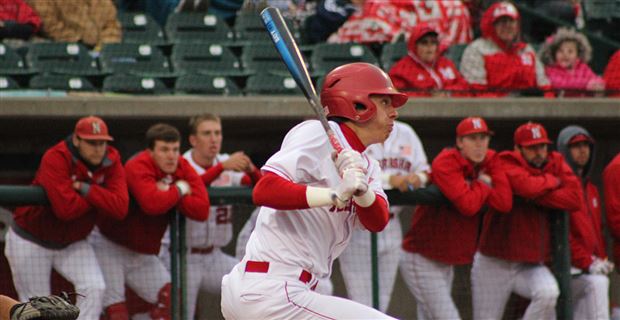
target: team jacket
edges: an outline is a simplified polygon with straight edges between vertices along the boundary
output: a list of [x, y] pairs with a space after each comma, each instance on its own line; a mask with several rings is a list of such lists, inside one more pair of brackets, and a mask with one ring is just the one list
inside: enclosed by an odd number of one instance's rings
[[[503, 172], [496, 170], [496, 156], [495, 151], [488, 151], [484, 161], [478, 167], [474, 167], [471, 162], [464, 158], [458, 149], [449, 148], [442, 151], [435, 159], [432, 164], [432, 180], [450, 201], [450, 205], [433, 206], [423, 205], [418, 206], [412, 220], [412, 225], [403, 242], [403, 249], [409, 252], [418, 253], [428, 258], [448, 264], [458, 265], [471, 263], [477, 246], [477, 241], [481, 216], [479, 213], [486, 204], [499, 211], [506, 212], [510, 210], [512, 205], [512, 195], [510, 191], [510, 186]], [[482, 170], [491, 175], [493, 188], [476, 179]]]
[[502, 42], [495, 33], [493, 12], [500, 3], [496, 3], [485, 11], [481, 20], [481, 29], [483, 37], [472, 42], [464, 51], [460, 65], [461, 73], [473, 89], [481, 91], [478, 95], [487, 96], [506, 96], [510, 90], [516, 90], [534, 88], [539, 88], [543, 90], [550, 90], [550, 85], [545, 73], [543, 65], [537, 57], [532, 47], [521, 41], [517, 41], [509, 47]]
[[620, 97], [620, 50], [618, 50], [610, 59], [605, 69], [603, 77], [606, 84], [606, 89], [612, 91], [608, 96]]
[[[202, 221], [206, 220], [209, 214], [210, 204], [206, 189], [200, 178], [186, 160], [180, 156], [178, 167], [174, 174], [168, 175], [161, 171], [157, 166], [146, 149], [128, 161], [125, 166], [129, 190], [132, 200], [127, 218], [121, 222], [109, 219], [99, 219], [98, 224], [101, 233], [114, 242], [137, 252], [145, 254], [158, 254], [161, 244], [161, 239], [167, 228], [170, 217], [170, 210], [176, 208], [183, 214], [192, 219]], [[191, 188], [191, 194], [182, 197], [173, 182], [181, 179], [187, 181]], [[159, 190], [156, 185], [158, 181], [167, 182], [170, 187], [165, 191]]]
[[[40, 186], [45, 190], [50, 206], [29, 206], [19, 207], [15, 210], [14, 217], [17, 233], [45, 247], [54, 248], [61, 248], [77, 241], [85, 239], [94, 227], [97, 216], [106, 217], [111, 220], [119, 220], [124, 218], [127, 214], [129, 200], [124, 171], [118, 151], [112, 147], [108, 145], [106, 155], [101, 165], [96, 168], [88, 168], [80, 158], [69, 137], [48, 150], [44, 155], [32, 185]], [[79, 192], [72, 188], [73, 181], [82, 181], [82, 187]]]
[[617, 265], [620, 261], [620, 154], [618, 154], [605, 169], [603, 173], [603, 181], [605, 200], [605, 204], [608, 227], [613, 239], [613, 249], [614, 259]]
[[492, 208], [485, 214], [479, 247], [480, 252], [486, 255], [517, 262], [539, 263], [548, 261], [550, 257], [550, 235], [548, 219], [547, 215], [554, 213], [550, 209], [555, 209], [572, 212], [580, 209], [582, 195], [578, 180], [560, 154], [556, 152], [549, 152], [547, 163], [540, 169], [532, 167], [523, 159], [519, 151], [504, 151], [499, 154], [499, 170], [506, 172], [513, 194], [521, 198], [513, 203], [512, 211], [505, 213], [499, 212]]

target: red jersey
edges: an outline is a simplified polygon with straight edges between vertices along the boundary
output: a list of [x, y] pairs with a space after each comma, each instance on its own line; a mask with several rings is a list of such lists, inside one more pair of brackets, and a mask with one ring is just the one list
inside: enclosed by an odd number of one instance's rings
[[[59, 248], [86, 238], [93, 229], [97, 216], [106, 217], [111, 220], [119, 220], [124, 218], [127, 213], [129, 200], [124, 171], [118, 151], [112, 147], [108, 145], [106, 155], [101, 165], [95, 168], [89, 167], [81, 160], [69, 137], [48, 150], [44, 155], [32, 185], [40, 186], [45, 190], [50, 206], [29, 206], [19, 207], [15, 210], [14, 219], [17, 227], [15, 232], [46, 247]], [[83, 183], [80, 191], [76, 191], [73, 187], [75, 180]]]
[[547, 262], [550, 258], [550, 233], [547, 215], [553, 213], [552, 209], [572, 212], [580, 209], [582, 195], [579, 181], [560, 153], [554, 151], [549, 153], [547, 163], [541, 168], [534, 168], [526, 162], [519, 151], [504, 151], [499, 154], [499, 169], [505, 172], [509, 181], [514, 194], [522, 199], [513, 203], [512, 211], [505, 213], [499, 212], [492, 208], [485, 214], [480, 242], [480, 252], [486, 255], [512, 261], [534, 263]]
[[[183, 157], [179, 157], [177, 170], [172, 174], [167, 174], [160, 170], [147, 149], [128, 161], [125, 166], [129, 191], [132, 201], [127, 218], [121, 222], [109, 219], [100, 219], [97, 224], [102, 234], [114, 242], [137, 252], [147, 254], [156, 254], [160, 251], [161, 241], [169, 222], [172, 209], [176, 208], [183, 214], [189, 218], [200, 221], [206, 220], [209, 214], [210, 204], [205, 186], [190, 164]], [[179, 191], [174, 184], [177, 180], [184, 180], [188, 182], [191, 188], [191, 193], [182, 197]], [[166, 190], [160, 190], [157, 186], [157, 182], [166, 182], [170, 187]]]
[[620, 154], [618, 154], [605, 169], [603, 173], [603, 183], [605, 199], [605, 204], [608, 227], [613, 239], [613, 249], [614, 259], [617, 265], [620, 261]]
[[[477, 247], [477, 241], [481, 216], [479, 212], [487, 204], [496, 210], [506, 212], [510, 210], [512, 205], [512, 197], [509, 184], [503, 172], [496, 169], [495, 151], [489, 150], [483, 162], [476, 167], [469, 161], [462, 156], [459, 150], [450, 148], [442, 151], [435, 159], [432, 164], [432, 180], [452, 204], [438, 206], [422, 205], [418, 206], [413, 216], [411, 228], [403, 240], [403, 249], [409, 252], [418, 253], [428, 258], [448, 264], [457, 265], [471, 263]], [[477, 179], [481, 171], [491, 175], [493, 188]]]

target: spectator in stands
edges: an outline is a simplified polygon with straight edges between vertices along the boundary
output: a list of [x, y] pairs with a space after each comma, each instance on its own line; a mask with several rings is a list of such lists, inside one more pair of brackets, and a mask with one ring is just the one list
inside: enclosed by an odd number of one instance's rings
[[439, 32], [434, 28], [426, 24], [421, 24], [414, 27], [411, 33], [407, 44], [408, 54], [396, 63], [391, 69], [389, 73], [396, 88], [406, 93], [410, 96], [451, 96], [449, 95], [462, 96], [467, 95], [468, 85], [452, 61], [447, 58], [442, 56], [439, 47]]
[[571, 264], [576, 269], [571, 279], [571, 291], [573, 302], [573, 319], [609, 319], [609, 279], [607, 275], [613, 271], [613, 264], [607, 260], [606, 247], [602, 232], [601, 207], [601, 201], [597, 187], [589, 180], [594, 158], [594, 140], [588, 131], [578, 126], [573, 125], [563, 128], [558, 136], [557, 148], [580, 180], [583, 194], [581, 209], [570, 214], [570, 236]]
[[606, 88], [608, 92], [607, 96], [616, 97], [620, 97], [620, 50], [618, 50], [610, 59], [605, 69], [603, 77], [606, 84]]
[[[208, 11], [209, 13], [214, 14], [225, 21], [230, 25], [234, 25], [235, 20], [237, 13], [241, 8], [243, 4], [243, 0], [208, 0]], [[207, 0], [199, 0], [202, 1], [207, 1]]]
[[124, 220], [100, 219], [97, 223], [100, 232], [94, 232], [91, 237], [106, 283], [106, 288], [103, 299], [105, 319], [128, 319], [128, 312], [125, 302], [125, 285], [129, 286], [139, 296], [146, 301], [155, 305], [150, 312], [151, 319], [170, 319], [171, 310], [170, 289], [170, 274], [157, 255], [160, 250], [162, 239], [171, 217], [177, 210], [189, 218], [201, 221], [207, 219], [209, 212], [209, 201], [206, 189], [200, 178], [185, 159], [180, 156], [180, 135], [177, 129], [167, 124], [157, 124], [150, 127], [146, 134], [147, 149], [139, 153], [128, 161], [125, 166], [129, 192], [132, 198], [128, 216]]
[[587, 64], [590, 60], [592, 51], [590, 44], [586, 37], [582, 34], [571, 29], [564, 28], [560, 28], [555, 34], [548, 38], [539, 53], [541, 61], [545, 64], [545, 71], [553, 89], [556, 90], [556, 95], [561, 96], [587, 96], [588, 92], [604, 90], [605, 86], [604, 80], [595, 74]]
[[529, 122], [518, 127], [514, 135], [514, 150], [500, 152], [499, 157], [499, 169], [506, 173], [514, 195], [521, 199], [514, 200], [511, 212], [505, 213], [489, 210], [484, 218], [479, 247], [474, 259], [471, 275], [472, 283], [473, 319], [501, 319], [507, 301], [512, 291], [531, 300], [522, 319], [555, 319], [555, 307], [559, 292], [558, 284], [546, 265], [550, 260], [550, 249], [551, 245], [548, 216], [557, 210], [573, 212], [581, 208], [582, 195], [578, 179], [559, 152], [548, 152], [548, 146], [551, 142], [544, 127], [537, 123]]
[[472, 262], [476, 248], [483, 207], [489, 206], [498, 212], [508, 212], [512, 205], [512, 194], [505, 174], [496, 168], [495, 150], [488, 149], [492, 133], [483, 118], [469, 117], [462, 120], [456, 128], [456, 148], [445, 148], [432, 162], [431, 172], [432, 180], [451, 203], [443, 205], [421, 205], [417, 207], [412, 219], [411, 229], [407, 232], [402, 246], [404, 251], [400, 266], [403, 277], [416, 299], [418, 319], [460, 319], [461, 317], [451, 296], [455, 265], [464, 265]]
[[121, 41], [121, 26], [116, 16], [117, 12], [112, 0], [57, 0], [53, 1], [45, 0], [28, 0], [31, 5], [39, 15], [43, 23], [43, 33], [54, 41], [71, 42], [81, 42], [98, 51], [105, 43], [115, 43]]
[[520, 90], [529, 90], [534, 89], [549, 90], [550, 86], [544, 72], [544, 67], [537, 58], [535, 53], [531, 46], [520, 40], [520, 16], [515, 6], [508, 2], [498, 2], [490, 6], [483, 15], [481, 22], [482, 37], [471, 43], [464, 51], [460, 66], [461, 72], [472, 88], [478, 91], [480, 96], [505, 96], [511, 93], [515, 94]]
[[613, 254], [616, 265], [620, 265], [620, 154], [619, 152], [606, 167], [603, 173], [603, 181], [606, 215], [608, 228], [613, 240]]
[[339, 27], [343, 25], [352, 14], [361, 9], [365, 1], [366, 0], [321, 0], [316, 7], [316, 14], [308, 16], [304, 22], [304, 34], [306, 38], [305, 41], [310, 44], [316, 43], [325, 42], [330, 35], [338, 30]]
[[165, 26], [169, 14], [175, 10], [179, 4], [180, 0], [114, 0], [119, 12], [127, 11], [125, 12], [141, 12], [150, 15], [161, 27]]
[[32, 185], [42, 187], [51, 205], [34, 205], [19, 207], [15, 210], [14, 217], [15, 221], [7, 235], [5, 254], [10, 265], [15, 286], [21, 301], [27, 301], [28, 297], [49, 295], [51, 288], [50, 279], [52, 268], [56, 270], [74, 285], [77, 295], [77, 305], [81, 310], [80, 319], [98, 319], [102, 308], [102, 299], [105, 287], [104, 279], [93, 249], [86, 239], [93, 229], [97, 219], [106, 218], [117, 221], [126, 217], [129, 201], [124, 171], [118, 151], [107, 144], [114, 139], [109, 134], [107, 125], [100, 118], [91, 116], [80, 119], [77, 123], [73, 134], [50, 149], [44, 154]]
[[41, 21], [38, 15], [33, 11], [31, 7], [22, 0], [2, 0], [0, 3], [0, 40], [8, 38], [14, 38], [26, 40], [30, 38], [34, 34], [38, 32], [41, 26]]

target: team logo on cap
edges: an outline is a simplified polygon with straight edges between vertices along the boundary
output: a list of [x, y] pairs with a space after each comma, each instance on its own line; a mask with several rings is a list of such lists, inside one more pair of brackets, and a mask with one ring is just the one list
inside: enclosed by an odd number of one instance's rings
[[532, 135], [532, 139], [538, 139], [542, 137], [542, 133], [541, 132], [540, 127], [532, 127], [531, 130]]
[[92, 122], [92, 130], [93, 134], [100, 134], [101, 132], [101, 126], [99, 122]]
[[496, 17], [503, 15], [507, 15], [512, 16], [516, 15], [517, 11], [515, 7], [511, 4], [508, 3], [501, 5], [494, 9], [493, 16]]
[[472, 124], [475, 130], [476, 129], [480, 129], [482, 128], [481, 119], [479, 118], [472, 118]]

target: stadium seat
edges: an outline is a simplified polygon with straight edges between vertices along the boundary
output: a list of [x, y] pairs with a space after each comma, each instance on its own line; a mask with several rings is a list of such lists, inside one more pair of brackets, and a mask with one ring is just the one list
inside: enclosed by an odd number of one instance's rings
[[363, 45], [351, 43], [340, 44], [330, 43], [323, 43], [316, 46], [313, 51], [311, 60], [314, 71], [313, 74], [319, 76], [327, 73], [336, 67], [347, 63], [358, 62], [367, 62], [378, 66], [379, 62], [370, 49]]
[[36, 73], [35, 71], [29, 70], [23, 60], [15, 50], [10, 47], [0, 43], [0, 75], [24, 75]]
[[234, 42], [234, 35], [232, 31], [224, 21], [214, 15], [191, 12], [172, 13], [168, 18], [165, 28], [169, 41], [175, 43], [219, 43], [224, 44]]
[[68, 75], [59, 75], [43, 74], [34, 76], [30, 81], [29, 87], [32, 89], [49, 90], [76, 91], [98, 91], [97, 89], [90, 81], [83, 77]]
[[265, 43], [263, 44], [249, 44], [244, 46], [241, 56], [241, 61], [245, 72], [249, 74], [262, 73], [268, 73], [286, 76], [290, 74], [285, 64], [272, 43]]
[[0, 91], [7, 90], [12, 90], [19, 89], [20, 87], [18, 83], [13, 79], [10, 77], [4, 76], [0, 76]]
[[[262, 21], [261, 15], [257, 12], [240, 12], [236, 17], [234, 26], [235, 40], [236, 43], [244, 45], [250, 43], [271, 43], [270, 37]], [[293, 37], [298, 44], [300, 40], [300, 31], [291, 20], [285, 18], [285, 21]]]
[[240, 95], [241, 91], [235, 83], [228, 78], [223, 76], [190, 74], [179, 77], [176, 81], [175, 86], [175, 92], [178, 93], [195, 94], [218, 95]]
[[240, 61], [228, 47], [218, 44], [189, 44], [181, 43], [174, 46], [172, 51], [171, 60], [175, 71], [185, 74], [192, 73], [197, 73], [219, 75], [240, 75], [242, 74]]
[[64, 43], [60, 42], [50, 43], [32, 43], [25, 58], [29, 66], [39, 72], [44, 72], [62, 74], [88, 76], [93, 76], [102, 75], [98, 67], [96, 59], [90, 56], [88, 49], [80, 43]]
[[405, 42], [400, 41], [398, 42], [385, 44], [382, 51], [381, 59], [381, 63], [385, 71], [389, 71], [391, 67], [403, 57], [407, 55], [407, 46]]
[[467, 44], [455, 44], [457, 45], [453, 45], [448, 48], [444, 55], [454, 63], [457, 69], [459, 69], [461, 58], [465, 49], [467, 46]]
[[251, 95], [271, 94], [276, 95], [297, 95], [302, 93], [291, 76], [286, 76], [262, 73], [261, 73], [248, 77], [245, 89], [246, 94]]
[[119, 74], [117, 75], [113, 75], [106, 77], [103, 83], [103, 91], [106, 92], [124, 93], [131, 94], [167, 94], [171, 92], [160, 79], [148, 77], [143, 77], [126, 74]]
[[141, 13], [119, 13], [118, 17], [121, 24], [123, 37], [122, 41], [126, 43], [132, 43], [156, 45], [165, 45], [167, 42], [164, 36], [164, 32], [151, 16]]
[[132, 74], [140, 76], [153, 77], [173, 77], [168, 60], [158, 47], [143, 44], [119, 43], [114, 44], [108, 44], [103, 47], [99, 58], [102, 65], [102, 70], [117, 74], [124, 73]]

